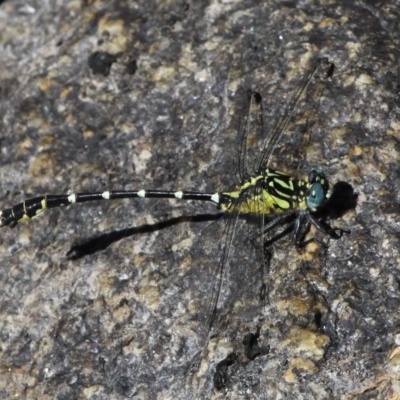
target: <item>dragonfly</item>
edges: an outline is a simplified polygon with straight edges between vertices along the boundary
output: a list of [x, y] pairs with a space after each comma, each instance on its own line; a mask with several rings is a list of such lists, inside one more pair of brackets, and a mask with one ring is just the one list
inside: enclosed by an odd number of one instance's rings
[[[111, 190], [95, 192], [82, 192], [62, 194], [47, 194], [27, 199], [0, 212], [0, 227], [16, 225], [21, 222], [30, 220], [42, 215], [44, 211], [63, 206], [67, 206], [77, 203], [86, 203], [101, 200], [112, 200], [137, 198], [144, 199], [174, 199], [213, 203], [222, 214], [228, 215], [225, 231], [225, 240], [219, 260], [219, 278], [216, 299], [213, 303], [214, 310], [209, 322], [209, 328], [213, 325], [219, 302], [225, 267], [230, 259], [239, 219], [244, 216], [255, 217], [260, 223], [260, 234], [263, 238], [279, 227], [289, 225], [293, 230], [292, 237], [295, 245], [301, 247], [308, 243], [305, 239], [305, 235], [311, 225], [315, 226], [319, 231], [333, 239], [338, 239], [348, 231], [331, 226], [319, 212], [327, 203], [332, 193], [332, 188], [323, 170], [317, 167], [309, 171], [307, 179], [297, 178], [278, 169], [270, 168], [269, 164], [271, 156], [293, 116], [294, 111], [300, 100], [320, 68], [324, 68], [331, 75], [332, 65], [327, 59], [319, 59], [311, 72], [306, 76], [289, 105], [285, 116], [278, 121], [270, 135], [264, 133], [262, 98], [258, 92], [250, 90], [247, 114], [243, 122], [243, 130], [237, 163], [240, 180], [238, 184], [230, 190], [210, 192], [153, 189], [121, 190]], [[267, 136], [264, 145], [261, 149], [255, 165], [251, 165], [250, 151], [252, 136]]]

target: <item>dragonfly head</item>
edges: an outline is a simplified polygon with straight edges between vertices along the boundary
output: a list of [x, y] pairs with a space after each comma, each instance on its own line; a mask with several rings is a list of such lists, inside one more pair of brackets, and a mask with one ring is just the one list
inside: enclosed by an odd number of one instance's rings
[[324, 173], [321, 169], [313, 169], [309, 174], [308, 178], [309, 184], [309, 190], [306, 198], [307, 200], [307, 206], [310, 211], [315, 211], [323, 205], [331, 195], [330, 186], [328, 181]]

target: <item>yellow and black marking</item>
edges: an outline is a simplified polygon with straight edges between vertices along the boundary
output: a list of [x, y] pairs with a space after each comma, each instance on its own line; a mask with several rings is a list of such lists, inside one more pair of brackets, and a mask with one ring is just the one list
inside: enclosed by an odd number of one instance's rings
[[233, 206], [233, 202], [221, 204], [221, 209], [225, 211], [232, 211], [232, 207], [239, 207], [238, 211], [249, 214], [267, 214], [283, 212], [290, 210], [306, 210], [307, 208], [305, 193], [310, 190], [310, 185], [305, 181], [296, 179], [280, 171], [266, 169], [262, 174], [253, 177], [244, 183], [235, 191], [222, 193], [221, 195], [235, 199], [239, 199], [239, 206]]

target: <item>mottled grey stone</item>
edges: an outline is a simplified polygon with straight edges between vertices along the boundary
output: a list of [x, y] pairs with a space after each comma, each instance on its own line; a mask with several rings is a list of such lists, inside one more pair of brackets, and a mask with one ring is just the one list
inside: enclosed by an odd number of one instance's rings
[[[49, 211], [36, 221], [1, 230], [0, 241], [0, 398], [81, 399], [195, 399], [206, 398], [255, 399], [286, 399], [388, 398], [398, 393], [400, 313], [400, 217], [399, 27], [400, 13], [394, 2], [346, 1], [261, 2], [257, 1], [61, 1], [3, 2], [0, 6], [0, 101], [0, 209], [34, 195], [90, 190], [153, 188], [220, 191], [235, 182], [234, 165], [239, 136], [238, 119], [246, 104], [244, 92], [251, 87], [263, 96], [266, 126], [271, 130], [301, 80], [321, 56], [336, 64], [332, 80], [316, 79], [296, 111], [271, 163], [282, 169], [307, 171], [320, 165], [333, 182], [346, 181], [358, 194], [358, 206], [333, 222], [352, 233], [324, 248], [313, 244], [300, 253], [286, 236], [275, 245], [271, 262], [266, 272], [248, 241], [255, 233], [249, 228], [240, 229], [235, 256], [224, 279], [220, 310], [209, 340], [206, 323], [218, 269], [221, 226], [180, 217], [216, 213], [212, 205], [167, 201], [125, 201], [76, 206]], [[87, 59], [98, 50], [117, 57], [107, 76], [92, 74]], [[212, 387], [216, 366], [233, 351], [238, 357], [224, 369], [225, 388], [218, 392]], [[257, 334], [257, 356], [251, 361], [242, 342], [247, 333]], [[267, 294], [263, 305], [257, 297], [264, 281]]]

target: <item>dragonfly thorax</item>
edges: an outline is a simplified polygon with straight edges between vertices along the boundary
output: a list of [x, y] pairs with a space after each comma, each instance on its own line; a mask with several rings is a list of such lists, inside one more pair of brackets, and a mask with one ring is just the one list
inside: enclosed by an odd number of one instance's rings
[[250, 214], [263, 214], [278, 213], [292, 210], [297, 211], [306, 210], [315, 211], [322, 206], [330, 195], [329, 188], [329, 184], [324, 174], [321, 170], [312, 170], [309, 175], [308, 181], [297, 179], [281, 171], [266, 168], [256, 175], [252, 176], [237, 187], [233, 191], [220, 193], [220, 209], [230, 212], [237, 211]]

